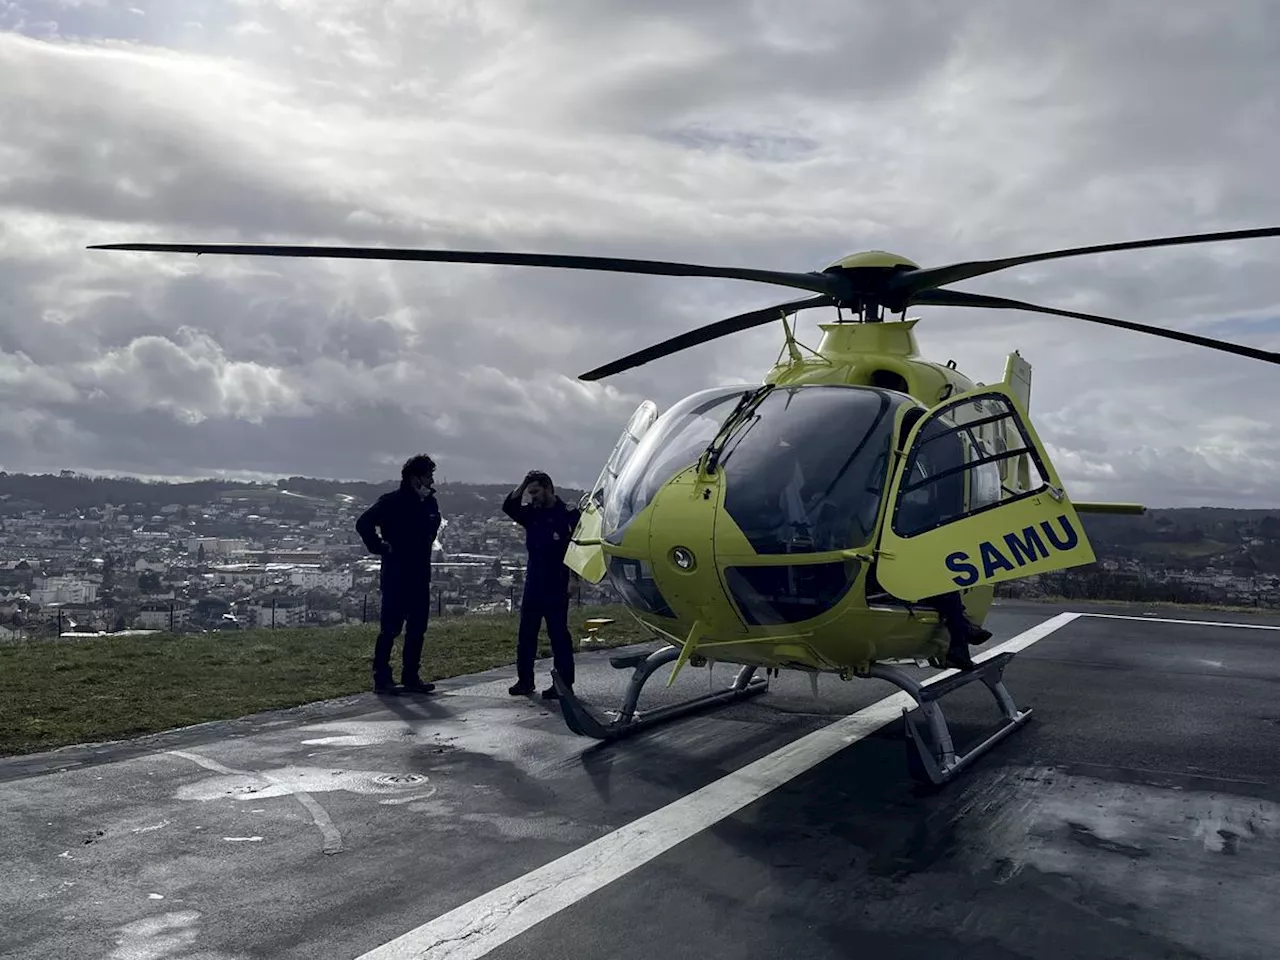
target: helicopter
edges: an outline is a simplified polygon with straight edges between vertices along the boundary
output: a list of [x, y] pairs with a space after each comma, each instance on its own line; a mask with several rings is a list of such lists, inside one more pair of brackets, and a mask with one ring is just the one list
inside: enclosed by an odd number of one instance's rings
[[[942, 785], [1029, 720], [1032, 710], [1017, 708], [1002, 675], [1015, 653], [994, 651], [959, 669], [950, 666], [937, 597], [958, 593], [971, 623], [985, 621], [998, 583], [1096, 562], [1080, 514], [1142, 514], [1142, 504], [1073, 502], [1030, 419], [1031, 366], [1016, 349], [1008, 355], [1001, 381], [974, 382], [955, 365], [922, 358], [907, 309], [918, 305], [1034, 312], [1108, 325], [1274, 363], [1280, 354], [1179, 331], [953, 289], [947, 285], [1036, 262], [1128, 250], [1280, 236], [1280, 226], [1132, 241], [928, 267], [884, 250], [843, 256], [820, 271], [799, 272], [556, 254], [232, 243], [112, 243], [89, 249], [240, 255], [476, 263], [744, 280], [802, 290], [813, 296], [761, 308], [684, 333], [583, 374], [580, 380], [595, 381], [736, 332], [781, 321], [784, 344], [762, 381], [697, 390], [660, 413], [654, 401], [644, 400], [631, 415], [591, 490], [584, 494], [565, 564], [587, 582], [610, 582], [634, 618], [662, 644], [656, 651], [612, 656], [612, 666], [632, 673], [620, 708], [608, 716], [586, 703], [552, 670], [565, 722], [574, 733], [609, 742], [698, 711], [758, 696], [782, 669], [809, 674], [815, 696], [821, 674], [888, 681], [907, 693], [916, 706], [904, 711], [909, 776], [923, 784]], [[963, 752], [956, 749], [939, 700], [975, 680], [989, 688], [1002, 715], [997, 730]], [[728, 687], [643, 713], [637, 709], [644, 686], [662, 667], [672, 664], [668, 687], [685, 666], [710, 668], [718, 662], [739, 668]], [[836, 308], [837, 320], [821, 324], [817, 347], [801, 344], [788, 317], [820, 307]], [[910, 664], [942, 671], [922, 680], [905, 669]]]

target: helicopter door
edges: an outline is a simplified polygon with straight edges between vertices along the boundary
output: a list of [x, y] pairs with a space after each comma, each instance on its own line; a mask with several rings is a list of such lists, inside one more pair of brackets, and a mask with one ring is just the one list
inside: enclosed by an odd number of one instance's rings
[[[877, 580], [890, 594], [908, 601], [1091, 563], [1096, 559], [1082, 525], [1043, 446], [1007, 384], [980, 387], [935, 406], [915, 424], [902, 448], [889, 490], [888, 507], [877, 553]], [[1017, 476], [1024, 482], [1009, 484]]]
[[585, 580], [597, 585], [603, 580], [606, 572], [606, 560], [600, 543], [602, 522], [601, 512], [610, 490], [645, 434], [658, 418], [658, 408], [651, 400], [645, 400], [635, 410], [614, 447], [591, 491], [580, 501], [581, 518], [572, 536], [565, 558], [566, 565]]

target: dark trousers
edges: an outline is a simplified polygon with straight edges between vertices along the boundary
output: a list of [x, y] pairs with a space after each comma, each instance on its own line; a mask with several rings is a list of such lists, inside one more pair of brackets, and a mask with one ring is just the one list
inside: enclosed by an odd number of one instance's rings
[[373, 658], [373, 672], [376, 678], [391, 679], [390, 655], [395, 640], [403, 627], [404, 639], [402, 654], [402, 682], [419, 676], [422, 652], [430, 611], [430, 590], [426, 584], [407, 587], [389, 588], [384, 583], [381, 606], [380, 630], [376, 640]]
[[925, 602], [930, 604], [939, 612], [940, 618], [947, 628], [953, 639], [966, 637], [969, 629], [969, 623], [965, 610], [962, 596], [958, 591], [944, 594], [927, 598]]
[[568, 612], [569, 600], [567, 582], [554, 581], [548, 584], [526, 583], [522, 600], [517, 649], [517, 683], [532, 687], [539, 632], [544, 619], [551, 644], [555, 669], [565, 682], [572, 685], [574, 681], [574, 660], [571, 636], [568, 625]]

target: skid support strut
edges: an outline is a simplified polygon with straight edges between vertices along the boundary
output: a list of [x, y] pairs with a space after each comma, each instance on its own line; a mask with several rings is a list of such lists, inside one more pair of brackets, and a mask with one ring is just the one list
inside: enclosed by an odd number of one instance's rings
[[[873, 665], [866, 675], [888, 681], [899, 687], [917, 702], [917, 710], [903, 710], [907, 736], [908, 765], [912, 778], [919, 782], [943, 785], [1031, 718], [1032, 710], [1018, 710], [1003, 681], [1003, 670], [1016, 654], [1002, 653], [977, 665], [976, 669], [957, 673], [932, 683], [921, 683], [895, 666]], [[1000, 728], [963, 754], [957, 754], [939, 699], [974, 681], [981, 681], [991, 692], [1001, 711], [1003, 722]]]
[[756, 667], [743, 666], [729, 687], [641, 714], [636, 711], [643, 686], [658, 669], [677, 660], [681, 651], [675, 645], [666, 645], [655, 651], [617, 655], [609, 659], [615, 669], [632, 669], [632, 673], [621, 707], [612, 718], [604, 716], [581, 700], [553, 668], [552, 680], [559, 697], [565, 722], [574, 733], [606, 741], [616, 740], [635, 732], [709, 707], [731, 703], [762, 693], [767, 687], [767, 680], [754, 677]]

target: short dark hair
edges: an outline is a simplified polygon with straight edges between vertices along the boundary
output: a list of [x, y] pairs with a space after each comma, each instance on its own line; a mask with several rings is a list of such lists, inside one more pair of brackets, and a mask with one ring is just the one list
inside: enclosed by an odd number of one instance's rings
[[435, 463], [432, 458], [425, 454], [419, 454], [409, 458], [403, 465], [401, 473], [402, 479], [406, 479], [427, 474], [433, 474], [435, 469]]
[[540, 471], [534, 471], [529, 474], [529, 481], [536, 482], [550, 491], [554, 493], [555, 487], [550, 477], [547, 473]]

